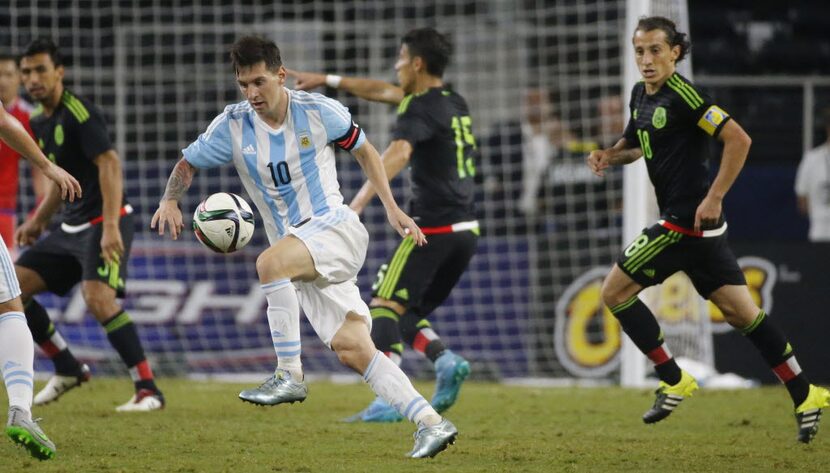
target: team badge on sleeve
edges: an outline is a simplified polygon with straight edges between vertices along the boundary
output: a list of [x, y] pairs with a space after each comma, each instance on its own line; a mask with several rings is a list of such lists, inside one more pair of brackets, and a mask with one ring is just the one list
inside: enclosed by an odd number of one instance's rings
[[716, 131], [720, 126], [729, 116], [724, 110], [715, 105], [711, 105], [704, 113], [698, 122], [698, 126], [710, 135], [714, 135]]

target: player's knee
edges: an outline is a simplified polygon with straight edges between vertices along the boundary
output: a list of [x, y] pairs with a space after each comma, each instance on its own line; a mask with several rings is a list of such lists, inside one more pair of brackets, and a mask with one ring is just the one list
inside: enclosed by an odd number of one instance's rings
[[273, 251], [269, 248], [258, 256], [256, 262], [256, 270], [261, 282], [264, 284], [279, 279], [290, 278], [291, 275], [289, 270], [277, 253]]
[[113, 295], [103, 293], [89, 288], [81, 288], [85, 303], [90, 311], [99, 321], [112, 316], [118, 310], [118, 306]]
[[601, 290], [601, 297], [604, 304], [608, 307], [613, 307], [626, 301], [627, 299], [624, 293], [618, 285], [614, 284], [610, 276], [605, 278]]

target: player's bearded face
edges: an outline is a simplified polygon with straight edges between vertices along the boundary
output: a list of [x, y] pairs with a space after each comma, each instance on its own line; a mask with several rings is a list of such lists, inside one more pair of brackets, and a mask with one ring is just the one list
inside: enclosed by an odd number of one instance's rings
[[653, 85], [660, 85], [668, 79], [675, 71], [675, 63], [680, 51], [680, 46], [671, 47], [668, 42], [665, 31], [659, 29], [648, 31], [636, 30], [633, 40], [636, 61], [638, 68], [646, 84]]
[[412, 63], [412, 61], [407, 44], [402, 44], [400, 50], [399, 57], [395, 65], [395, 69], [397, 73], [399, 84], [406, 94], [411, 94], [415, 83], [415, 72]]
[[272, 111], [277, 109], [280, 104], [281, 98], [280, 93], [285, 82], [286, 75], [284, 67], [281, 66], [276, 72], [268, 69], [264, 62], [260, 62], [250, 67], [246, 67], [240, 68], [237, 72], [237, 81], [242, 93], [257, 113], [263, 113], [267, 114]]
[[20, 68], [24, 86], [31, 97], [37, 101], [41, 101], [50, 97], [54, 94], [57, 86], [62, 81], [64, 69], [63, 66], [55, 66], [50, 56], [46, 53], [41, 53], [31, 56], [22, 57], [20, 64]]

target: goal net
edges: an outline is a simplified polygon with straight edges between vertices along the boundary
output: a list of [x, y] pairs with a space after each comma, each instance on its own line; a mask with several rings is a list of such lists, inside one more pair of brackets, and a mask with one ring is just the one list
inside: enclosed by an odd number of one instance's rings
[[[67, 60], [66, 86], [95, 102], [107, 117], [114, 142], [124, 162], [126, 194], [138, 213], [125, 305], [139, 326], [145, 348], [158, 371], [172, 374], [264, 371], [272, 368], [274, 357], [254, 262], [267, 243], [259, 220], [254, 241], [241, 252], [227, 256], [211, 254], [187, 230], [179, 242], [162, 239], [147, 228], [180, 150], [198, 136], [226, 104], [241, 100], [227, 56], [229, 45], [242, 34], [260, 33], [278, 42], [288, 68], [395, 80], [393, 67], [402, 34], [413, 27], [432, 26], [450, 35], [456, 49], [445, 79], [469, 101], [478, 148], [479, 207], [483, 228], [477, 256], [449, 300], [432, 315], [433, 326], [449, 346], [471, 360], [478, 375], [496, 377], [539, 376], [613, 376], [618, 371], [621, 337], [617, 323], [599, 302], [597, 282], [618, 253], [622, 241], [623, 171], [614, 168], [602, 180], [589, 173], [583, 162], [588, 151], [612, 144], [621, 135], [627, 92], [622, 86], [627, 3], [623, 0], [489, 0], [306, 2], [239, 1], [95, 2], [88, 8], [59, 1], [10, 0], [3, 16], [2, 45], [18, 52], [34, 36], [49, 35], [59, 43]], [[123, 370], [100, 327], [87, 313], [79, 292], [64, 298], [39, 296], [78, 355], [99, 371]], [[367, 297], [373, 276], [399, 243], [377, 201], [362, 216], [371, 236], [369, 255], [358, 282]], [[365, 102], [332, 90], [321, 90], [345, 103], [379, 149], [386, 147], [395, 117], [395, 107]], [[245, 195], [232, 167], [199, 172], [182, 206], [187, 228], [195, 205], [211, 192], [228, 191]], [[308, 371], [332, 372], [343, 368], [303, 321], [303, 359]], [[347, 201], [364, 179], [353, 158], [338, 150], [338, 172]], [[409, 349], [405, 352], [404, 367], [415, 374], [431, 368]], [[32, 206], [31, 189], [24, 177], [19, 208], [21, 217]], [[405, 186], [399, 178], [393, 187], [400, 200], [406, 200]], [[52, 368], [39, 357], [39, 369]]]

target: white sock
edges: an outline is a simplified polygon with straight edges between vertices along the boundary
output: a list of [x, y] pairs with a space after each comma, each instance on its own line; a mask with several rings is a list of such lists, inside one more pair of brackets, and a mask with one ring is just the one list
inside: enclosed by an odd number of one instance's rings
[[303, 375], [301, 356], [300, 325], [300, 311], [298, 299], [293, 285], [289, 279], [282, 279], [262, 285], [268, 302], [267, 315], [272, 339], [278, 362], [278, 368], [288, 371], [295, 380], [302, 381]]
[[402, 415], [415, 423], [423, 423], [427, 425], [433, 425], [440, 422], [441, 418], [428, 402], [415, 389], [408, 378], [397, 365], [381, 352], [377, 351], [372, 359], [363, 376], [374, 392], [394, 407]]
[[17, 406], [29, 412], [31, 408], [33, 396], [33, 365], [34, 349], [32, 336], [27, 324], [25, 316], [22, 312], [7, 312], [0, 315], [0, 364], [7, 391], [10, 406]]

